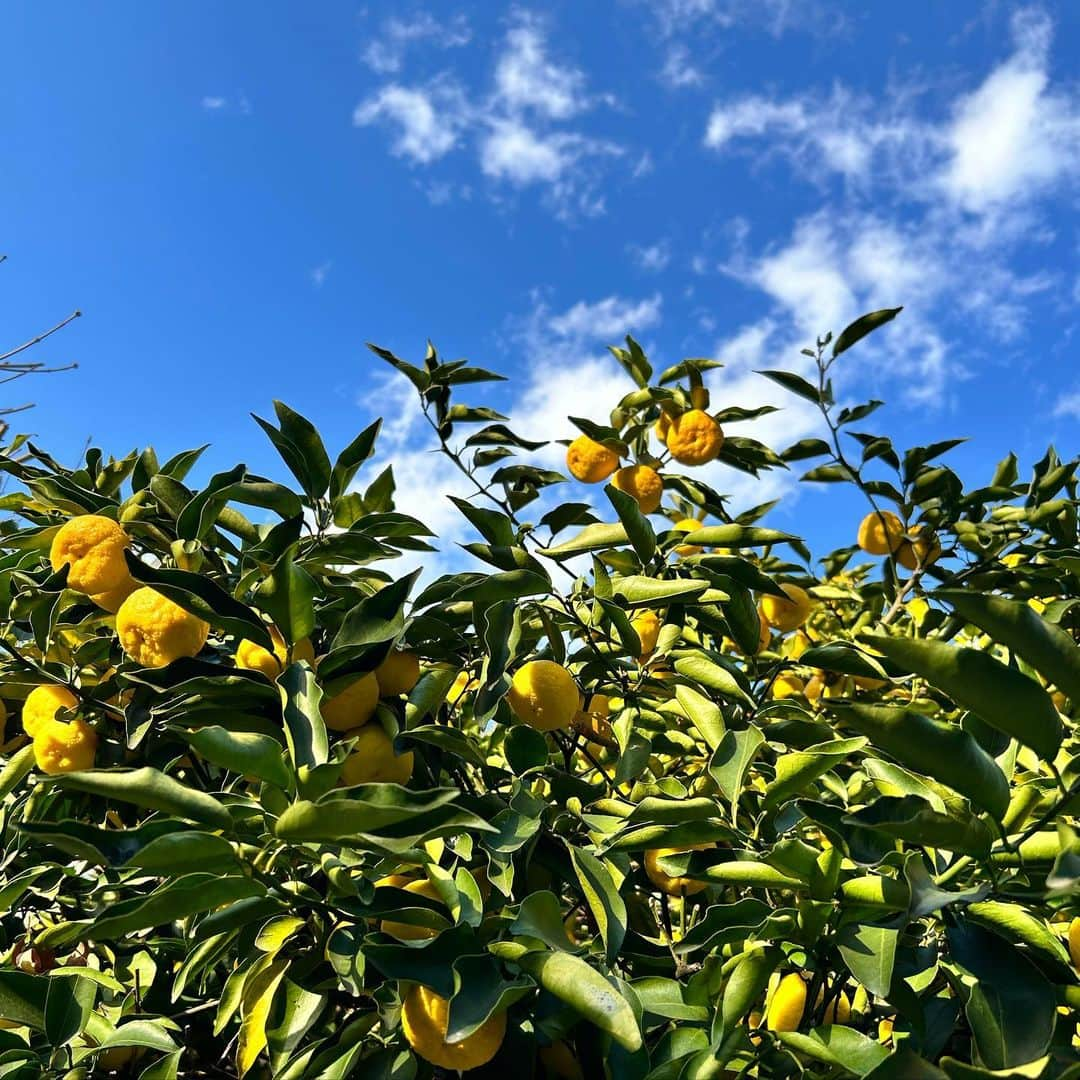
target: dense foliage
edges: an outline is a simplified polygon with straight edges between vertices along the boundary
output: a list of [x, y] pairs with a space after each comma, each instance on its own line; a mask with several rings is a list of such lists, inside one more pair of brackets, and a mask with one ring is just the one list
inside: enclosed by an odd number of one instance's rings
[[[419, 366], [375, 350], [414, 384], [436, 448], [472, 479], [476, 497], [455, 502], [478, 536], [464, 547], [471, 568], [433, 579], [391, 572], [395, 558], [421, 563], [432, 536], [421, 522], [395, 511], [392, 471], [357, 486], [380, 426], [368, 427], [332, 461], [313, 425], [280, 402], [265, 430], [299, 490], [234, 467], [195, 489], [187, 482], [201, 449], [160, 462], [151, 448], [116, 460], [94, 449], [72, 470], [21, 438], [2, 450], [0, 468], [20, 487], [0, 500], [0, 690], [9, 710], [0, 783], [3, 860], [0, 870], [0, 1076], [368, 1077], [493, 1076], [682, 1080], [717, 1077], [1075, 1077], [1080, 931], [1066, 932], [1080, 905], [1080, 843], [1072, 827], [1080, 786], [1072, 703], [1080, 700], [1076, 462], [1048, 452], [1025, 481], [1011, 455], [975, 490], [941, 461], [958, 439], [902, 451], [864, 424], [881, 403], [836, 406], [831, 377], [860, 339], [898, 313], [873, 313], [807, 351], [806, 372], [763, 372], [821, 409], [823, 435], [778, 451], [722, 428], [767, 412], [711, 403], [701, 377], [714, 362], [689, 359], [657, 376], [636, 341], [611, 351], [628, 373], [628, 392], [603, 422], [579, 418], [567, 466], [598, 495], [590, 502], [560, 474], [528, 463], [534, 449], [493, 409], [456, 400], [497, 375], [429, 352]], [[814, 460], [804, 482], [855, 485], [869, 500], [849, 546], [815, 562], [800, 538], [760, 525], [768, 504], [738, 516], [693, 470], [711, 460], [753, 475]]]

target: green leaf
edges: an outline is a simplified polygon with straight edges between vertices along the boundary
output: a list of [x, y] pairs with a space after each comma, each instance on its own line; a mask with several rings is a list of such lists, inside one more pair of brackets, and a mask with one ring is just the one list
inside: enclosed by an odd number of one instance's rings
[[86, 929], [84, 936], [95, 941], [118, 940], [129, 934], [217, 908], [237, 900], [265, 895], [263, 886], [244, 876], [217, 876], [212, 874], [194, 873], [166, 882], [147, 897], [139, 897], [115, 904]]
[[316, 625], [314, 601], [319, 592], [320, 587], [315, 579], [302, 567], [295, 562], [295, 552], [290, 549], [277, 562], [267, 577], [263, 580], [255, 591], [260, 607], [272, 619], [287, 643], [294, 644], [311, 635]]
[[987, 723], [1030, 747], [1046, 760], [1053, 760], [1061, 744], [1062, 728], [1061, 721], [1048, 695], [1038, 683], [985, 652], [971, 648], [957, 648], [940, 641], [893, 637], [881, 634], [865, 635], [885, 657], [922, 676], [961, 705], [974, 711]]
[[899, 933], [897, 928], [867, 924], [850, 923], [840, 928], [837, 937], [837, 945], [846, 965], [853, 975], [871, 994], [887, 998], [892, 981]]
[[891, 309], [881, 309], [864, 315], [857, 319], [846, 327], [835, 340], [832, 352], [834, 358], [838, 356], [873, 331], [892, 320], [903, 310], [903, 306]]
[[337, 650], [358, 646], [365, 646], [392, 641], [400, 634], [404, 624], [404, 605], [413, 586], [421, 571], [418, 569], [404, 578], [385, 586], [375, 593], [363, 599], [347, 613], [333, 641], [331, 655]]
[[459, 1041], [471, 1035], [491, 1016], [504, 1011], [512, 1004], [533, 991], [534, 986], [531, 980], [521, 975], [512, 981], [503, 978], [495, 961], [490, 955], [474, 956], [466, 955], [454, 960], [455, 990], [448, 1009], [446, 1039], [450, 1042]]
[[642, 1046], [642, 1037], [632, 1008], [624, 996], [602, 975], [580, 958], [565, 952], [528, 953], [517, 961], [520, 967], [539, 981], [543, 988], [578, 1012], [582, 1017], [607, 1034], [628, 1051], [634, 1052]]
[[566, 845], [581, 888], [604, 942], [606, 962], [610, 966], [615, 966], [627, 930], [627, 910], [616, 883], [606, 863], [582, 848]]
[[272, 1070], [278, 1073], [319, 1017], [328, 1002], [326, 993], [311, 992], [286, 978], [280, 993], [276, 994], [266, 1030]]
[[255, 963], [244, 984], [241, 1000], [241, 1022], [236, 1053], [237, 1074], [242, 1077], [254, 1066], [259, 1056], [267, 1046], [268, 1038], [266, 1027], [270, 1014], [274, 996], [289, 966], [289, 960], [268, 956]]
[[628, 538], [625, 527], [621, 523], [611, 524], [596, 523], [588, 525], [572, 538], [552, 547], [539, 549], [538, 554], [555, 559], [559, 559], [586, 552], [597, 551], [627, 544]]
[[774, 780], [766, 787], [765, 805], [774, 807], [808, 788], [814, 781], [847, 758], [849, 754], [865, 745], [865, 739], [840, 739], [810, 747], [803, 751], [785, 754], [777, 760]]
[[709, 587], [708, 582], [696, 579], [680, 578], [661, 580], [639, 575], [630, 575], [613, 579], [613, 592], [623, 598], [630, 608], [663, 605], [676, 602], [687, 602], [706, 591]]
[[[52, 980], [45, 976], [34, 975], [17, 970], [6, 968], [0, 970], [0, 1017], [20, 1025], [28, 1026], [36, 1030], [44, 1030], [46, 998]], [[66, 992], [73, 996], [73, 990], [69, 985]], [[64, 985], [69, 983], [65, 978]]]
[[841, 1025], [831, 1025], [818, 1028], [807, 1034], [784, 1031], [774, 1033], [786, 1047], [841, 1069], [844, 1073], [859, 1077], [867, 1076], [889, 1056], [889, 1049], [852, 1028]]
[[871, 743], [914, 771], [933, 778], [966, 796], [1000, 821], [1008, 808], [1010, 797], [1009, 783], [994, 759], [982, 749], [973, 737], [957, 725], [926, 717], [911, 709], [883, 705], [837, 704], [829, 703], [829, 710], [846, 725], [870, 739]]
[[32, 743], [23, 747], [10, 757], [0, 772], [0, 800], [5, 799], [7, 795], [16, 789], [33, 769], [35, 764], [33, 748]]
[[123, 865], [137, 868], [165, 877], [175, 877], [194, 872], [237, 872], [241, 867], [231, 844], [216, 834], [191, 830], [184, 830], [166, 834], [152, 840], [130, 857]]
[[160, 811], [217, 828], [231, 830], [232, 820], [226, 809], [211, 795], [180, 783], [156, 769], [145, 766], [137, 769], [108, 769], [80, 771], [40, 780], [64, 788]]
[[987, 826], [970, 812], [963, 812], [958, 808], [947, 814], [938, 813], [927, 803], [916, 796], [895, 797], [887, 796], [879, 798], [869, 806], [844, 816], [843, 821], [858, 828], [874, 829], [917, 845], [943, 849], [984, 858], [989, 851], [992, 837]]
[[141, 583], [149, 585], [185, 610], [215, 627], [238, 638], [247, 638], [272, 652], [273, 643], [265, 624], [253, 610], [233, 597], [218, 585], [203, 575], [177, 569], [155, 568], [141, 561], [129, 551], [125, 551], [125, 558], [132, 576]]
[[329, 758], [329, 746], [327, 732], [321, 713], [322, 691], [311, 668], [304, 661], [290, 664], [277, 679], [282, 703], [285, 734], [290, 755], [296, 769], [306, 766], [310, 768], [326, 764]]
[[618, 489], [611, 483], [605, 485], [604, 490], [615, 509], [638, 558], [643, 566], [651, 560], [656, 550], [656, 536], [652, 525], [641, 511], [637, 501], [634, 497]]
[[63, 1046], [83, 1031], [92, 1012], [97, 992], [97, 986], [91, 979], [75, 977], [71, 978], [61, 978], [51, 977], [48, 982], [45, 998], [44, 1013], [44, 1028], [46, 1039], [54, 1046]]
[[1073, 979], [1070, 955], [1060, 939], [1043, 920], [1038, 918], [1020, 904], [986, 900], [969, 904], [965, 909], [965, 915], [970, 920], [1013, 942], [1022, 944], [1035, 953], [1039, 954], [1059, 969], [1064, 978]]
[[954, 987], [961, 998], [982, 1064], [991, 1069], [1003, 1070], [1024, 1064], [1044, 1056], [1054, 1032], [1056, 1001], [1051, 985], [1019, 951], [996, 935], [968, 922], [945, 929], [952, 960], [969, 976], [956, 980]]
[[765, 741], [765, 737], [757, 726], [751, 724], [745, 730], [725, 732], [710, 761], [708, 770], [723, 796], [730, 801], [732, 822], [736, 821], [738, 800], [742, 790], [746, 772], [756, 756], [758, 750]]
[[183, 736], [194, 749], [209, 761], [238, 774], [255, 776], [285, 790], [289, 788], [291, 777], [283, 759], [283, 749], [278, 741], [269, 736], [256, 733], [233, 731], [213, 724], [192, 731], [182, 732]]
[[520, 776], [532, 770], [543, 767], [548, 762], [549, 750], [547, 740], [542, 733], [522, 724], [518, 724], [512, 727], [507, 733], [503, 749], [511, 769], [516, 775]]
[[1069, 634], [1034, 611], [1028, 604], [998, 596], [963, 590], [940, 589], [935, 592], [936, 597], [950, 604], [961, 617], [988, 633], [994, 641], [1004, 645], [1023, 659], [1073, 701], [1080, 701], [1080, 650]]
[[748, 1014], [751, 1009], [762, 997], [771, 976], [783, 958], [781, 950], [773, 946], [759, 946], [742, 954], [724, 989], [720, 1012], [723, 1034], [731, 1033]]
[[372, 456], [382, 422], [381, 417], [359, 433], [340, 453], [333, 467], [330, 480], [329, 495], [332, 502], [336, 500], [346, 492], [361, 465]]
[[297, 450], [302, 467], [297, 476], [311, 498], [318, 498], [326, 493], [330, 481], [331, 465], [325, 447], [314, 425], [304, 417], [291, 409], [282, 402], [275, 400], [274, 405], [282, 435]]
[[844, 674], [877, 679], [887, 679], [888, 675], [878, 660], [849, 643], [842, 641], [834, 641], [807, 649], [799, 658], [799, 663], [806, 665]]
[[698, 732], [711, 750], [716, 750], [721, 744], [726, 734], [726, 730], [721, 710], [713, 701], [693, 688], [679, 684], [676, 688], [676, 699]]
[[689, 545], [728, 548], [767, 546], [794, 541], [798, 538], [790, 534], [767, 528], [729, 524], [725, 525], [704, 526], [687, 534], [681, 542]]
[[820, 390], [802, 377], [794, 373], [781, 370], [757, 370], [756, 373], [762, 375], [793, 393], [815, 404], [819, 404], [821, 400]]
[[694, 683], [716, 692], [725, 697], [746, 704], [752, 708], [757, 705], [731, 672], [725, 667], [700, 654], [678, 657], [675, 663], [675, 668], [678, 673]]

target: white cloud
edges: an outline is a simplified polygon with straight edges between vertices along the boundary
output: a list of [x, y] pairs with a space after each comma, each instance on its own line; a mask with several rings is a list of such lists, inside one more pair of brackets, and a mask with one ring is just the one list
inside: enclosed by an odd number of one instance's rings
[[539, 310], [540, 323], [560, 338], [575, 342], [608, 342], [620, 339], [628, 333], [636, 335], [658, 324], [661, 317], [662, 297], [658, 292], [649, 297], [635, 301], [612, 295], [595, 302], [579, 301], [560, 314], [549, 317], [545, 308]]
[[471, 31], [463, 15], [457, 15], [445, 22], [437, 19], [429, 13], [421, 11], [413, 14], [407, 19], [392, 16], [383, 22], [379, 36], [374, 37], [366, 44], [361, 53], [362, 60], [373, 70], [380, 74], [394, 74], [401, 70], [406, 51], [413, 44], [424, 42], [442, 49], [456, 48], [468, 44], [471, 39]]
[[328, 260], [315, 267], [311, 270], [309, 275], [313, 285], [317, 288], [321, 288], [325, 282], [333, 265], [331, 261]]
[[1075, 93], [1049, 89], [1048, 57], [1052, 27], [1046, 14], [1035, 9], [1024, 9], [1013, 15], [1012, 28], [1015, 50], [1011, 57], [991, 73], [981, 86], [954, 106], [952, 121], [945, 134], [948, 158], [939, 181], [948, 197], [966, 210], [979, 213], [1019, 199], [1025, 199], [1055, 185], [1080, 177], [1080, 100]]
[[1069, 417], [1080, 420], [1080, 389], [1065, 393], [1058, 398], [1053, 409], [1053, 417]]
[[502, 108], [512, 113], [530, 109], [550, 119], [568, 119], [587, 108], [584, 73], [578, 69], [559, 65], [548, 58], [546, 36], [543, 23], [532, 17], [519, 12], [507, 35], [505, 47], [496, 64], [494, 93]]
[[632, 257], [640, 269], [649, 272], [660, 272], [667, 268], [671, 259], [671, 244], [665, 239], [646, 246], [630, 245], [628, 249]]
[[693, 60], [690, 50], [684, 43], [673, 43], [667, 48], [663, 65], [660, 71], [660, 81], [671, 88], [679, 89], [701, 85], [705, 80], [704, 74]]
[[505, 36], [498, 48], [490, 87], [485, 94], [466, 93], [459, 83], [446, 75], [422, 87], [393, 81], [379, 88], [357, 107], [353, 121], [359, 126], [385, 122], [397, 133], [390, 151], [419, 165], [431, 165], [461, 145], [475, 151], [480, 172], [494, 185], [541, 188], [547, 205], [561, 218], [602, 214], [605, 203], [597, 188], [604, 160], [622, 155], [625, 149], [616, 142], [587, 134], [566, 124], [608, 98], [590, 95], [582, 69], [551, 59], [546, 21], [521, 11], [513, 13]]
[[388, 123], [398, 130], [391, 148], [393, 155], [407, 158], [414, 163], [424, 165], [432, 163], [454, 149], [467, 119], [464, 97], [454, 83], [442, 81], [421, 89], [390, 83], [356, 107], [352, 120], [356, 126], [366, 126], [378, 123]]
[[252, 108], [251, 103], [245, 93], [240, 92], [233, 96], [221, 95], [207, 95], [202, 98], [200, 104], [205, 111], [212, 112], [233, 113], [243, 115], [251, 114]]

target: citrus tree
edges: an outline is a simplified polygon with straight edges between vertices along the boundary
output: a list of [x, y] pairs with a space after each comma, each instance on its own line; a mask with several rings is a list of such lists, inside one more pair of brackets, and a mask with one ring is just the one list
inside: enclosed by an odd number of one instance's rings
[[[898, 314], [888, 309], [814, 343], [799, 370], [762, 373], [820, 409], [822, 435], [780, 450], [722, 430], [768, 412], [710, 400], [702, 376], [716, 363], [690, 358], [657, 375], [635, 341], [611, 350], [627, 373], [627, 392], [606, 418], [575, 418], [566, 476], [529, 463], [530, 443], [490, 407], [457, 400], [497, 375], [429, 352], [416, 366], [376, 348], [415, 388], [435, 446], [473, 484], [474, 497], [454, 501], [475, 533], [455, 574], [393, 573], [395, 558], [422, 565], [433, 536], [420, 520], [395, 511], [392, 470], [357, 482], [379, 436], [376, 422], [332, 458], [311, 422], [277, 401], [274, 422], [255, 417], [295, 481], [289, 486], [237, 467], [192, 486], [199, 449], [161, 461], [151, 448], [116, 460], [94, 448], [71, 470], [29, 442], [3, 451], [0, 466], [20, 487], [2, 498], [0, 688], [7, 709], [0, 816], [0, 1076], [409, 1078], [453, 1075], [678, 1080], [714, 1077], [1075, 1078], [1080, 843], [1072, 827], [1080, 793], [1072, 703], [1080, 699], [1076, 466], [1049, 451], [1024, 481], [1012, 455], [973, 489], [942, 461], [957, 439], [902, 451], [865, 424], [880, 402], [836, 404], [831, 377], [860, 339]], [[750, 475], [811, 463], [803, 482], [853, 485], [868, 501], [851, 525], [852, 544], [815, 562], [801, 538], [760, 524], [769, 504], [733, 516], [724, 495], [699, 478], [712, 462]]]

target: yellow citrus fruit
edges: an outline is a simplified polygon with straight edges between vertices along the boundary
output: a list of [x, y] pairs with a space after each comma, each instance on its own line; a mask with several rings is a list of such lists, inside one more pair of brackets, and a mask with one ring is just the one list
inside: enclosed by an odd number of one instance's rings
[[[400, 940], [420, 940], [429, 939], [437, 936], [437, 931], [429, 927], [390, 920], [383, 920], [380, 925], [381, 931]], [[442, 899], [437, 889], [427, 877], [410, 881], [400, 886], [404, 891], [437, 901], [441, 903]]]
[[357, 739], [356, 746], [344, 763], [341, 780], [348, 786], [370, 783], [389, 783], [406, 784], [411, 777], [414, 765], [414, 756], [410, 750], [399, 755], [395, 753], [392, 740], [378, 724], [363, 727], [354, 732]]
[[612, 479], [613, 486], [635, 498], [642, 513], [651, 514], [659, 508], [663, 491], [663, 482], [661, 476], [651, 467], [643, 465], [633, 465], [621, 468], [614, 475]]
[[855, 685], [861, 689], [872, 690], [879, 689], [889, 684], [887, 680], [864, 676], [853, 676], [853, 681]]
[[712, 844], [705, 843], [696, 845], [673, 848], [662, 848], [652, 849], [645, 852], [644, 863], [646, 874], [651, 882], [661, 891], [671, 896], [688, 896], [696, 894], [704, 890], [707, 883], [684, 877], [673, 877], [666, 874], [658, 865], [659, 859], [682, 852], [704, 850], [712, 847]]
[[798, 1029], [805, 1009], [807, 994], [807, 985], [799, 973], [789, 973], [780, 980], [768, 1004], [766, 1014], [766, 1028], [771, 1031], [794, 1031]]
[[50, 718], [45, 720], [36, 727], [33, 742], [34, 757], [38, 768], [48, 774], [60, 774], [93, 768], [98, 740], [95, 730], [82, 720], [77, 718], [68, 723]]
[[505, 1037], [507, 1022], [505, 1010], [488, 1017], [473, 1033], [454, 1043], [446, 1042], [449, 1001], [423, 985], [415, 984], [404, 997], [401, 1015], [402, 1029], [412, 1050], [431, 1064], [450, 1070], [466, 1071], [480, 1067], [495, 1057]]
[[24, 703], [22, 711], [23, 730], [32, 738], [45, 722], [53, 720], [59, 709], [76, 709], [79, 703], [78, 699], [71, 691], [64, 687], [56, 685], [40, 685], [30, 691]]
[[1076, 917], [1070, 922], [1068, 930], [1068, 947], [1073, 966], [1080, 970], [1080, 917]]
[[811, 611], [812, 601], [806, 591], [794, 584], [781, 584], [781, 589], [786, 595], [786, 599], [767, 594], [760, 599], [759, 613], [771, 626], [784, 633], [797, 629], [805, 623]]
[[107, 517], [92, 514], [73, 517], [60, 528], [54, 537], [50, 549], [50, 562], [55, 572], [65, 565], [70, 566], [67, 582], [71, 589], [92, 595], [109, 591], [122, 585], [130, 576], [123, 553], [131, 540], [118, 523]]
[[[237, 668], [258, 671], [272, 681], [283, 671], [289, 660], [289, 650], [279, 630], [275, 627], [270, 627], [269, 631], [273, 646], [273, 652], [258, 644], [247, 639], [242, 639], [237, 647], [235, 658]], [[314, 662], [314, 651], [309, 639], [305, 638], [293, 645], [292, 660]]]
[[604, 481], [618, 468], [619, 458], [617, 453], [601, 443], [596, 441], [585, 435], [581, 435], [572, 441], [567, 449], [566, 461], [568, 470], [576, 479], [585, 483], [598, 483]]
[[[847, 1023], [851, 1015], [851, 1006], [847, 993], [841, 990], [840, 994], [831, 999], [823, 1017], [822, 1025], [831, 1025], [836, 1024], [843, 1025]], [[824, 997], [823, 990], [819, 990], [816, 1001], [815, 1008], [819, 1007]]]
[[896, 551], [896, 559], [904, 567], [910, 571], [914, 570], [920, 565], [925, 567], [934, 564], [940, 557], [942, 548], [929, 529], [921, 525], [913, 528], [910, 534], [913, 539], [903, 539]]
[[751, 1031], [750, 1040], [754, 1045], [760, 1045], [762, 1039], [760, 1035], [753, 1033], [761, 1026], [763, 1018], [761, 1011], [754, 1009], [748, 1015], [746, 1021], [747, 1028]]
[[460, 671], [446, 694], [446, 701], [452, 705], [456, 705], [464, 696], [468, 692], [478, 689], [481, 682], [467, 671]]
[[328, 729], [336, 731], [348, 731], [365, 725], [374, 713], [378, 704], [379, 694], [379, 684], [373, 671], [361, 675], [334, 696], [322, 699], [321, 712], [325, 724]]
[[592, 696], [587, 707], [577, 711], [572, 721], [574, 729], [591, 741], [607, 746], [616, 745], [610, 720], [610, 701], [607, 695], [597, 694]]
[[584, 1073], [581, 1066], [570, 1049], [565, 1042], [559, 1041], [538, 1049], [538, 1058], [547, 1075], [563, 1080], [584, 1080]]
[[209, 627], [207, 623], [193, 615], [150, 587], [143, 586], [137, 589], [124, 601], [116, 615], [116, 629], [123, 650], [133, 660], [145, 667], [163, 667], [181, 657], [194, 657], [206, 643]]
[[896, 550], [904, 537], [904, 525], [900, 518], [892, 511], [872, 511], [864, 517], [858, 528], [857, 543], [862, 550], [872, 555], [885, 555]]
[[374, 671], [381, 697], [393, 697], [410, 693], [418, 681], [420, 674], [420, 660], [414, 653], [396, 650], [389, 653], [382, 663]]
[[409, 875], [402, 873], [392, 873], [377, 880], [374, 884], [374, 888], [385, 887], [392, 887], [403, 888], [413, 880]]
[[570, 673], [560, 665], [550, 660], [534, 660], [525, 664], [514, 674], [507, 698], [512, 710], [520, 721], [540, 731], [550, 731], [569, 725], [578, 711], [579, 695], [577, 687]]
[[664, 441], [675, 460], [684, 465], [697, 466], [705, 464], [715, 459], [722, 449], [724, 437], [721, 427], [714, 419], [701, 409], [693, 408], [672, 419], [668, 427]]
[[887, 1043], [892, 1039], [894, 1030], [895, 1020], [893, 1017], [885, 1017], [879, 1021], [878, 1028], [878, 1040], [882, 1043]]
[[662, 623], [656, 613], [650, 610], [645, 610], [630, 621], [638, 636], [641, 646], [640, 662], [645, 662], [655, 650]]
[[795, 696], [801, 694], [805, 691], [805, 682], [798, 676], [789, 672], [783, 672], [774, 679], [772, 686], [772, 697], [777, 700]]
[[[685, 533], [690, 533], [702, 528], [702, 523], [694, 519], [686, 518], [676, 522], [673, 526], [673, 530]], [[704, 549], [697, 545], [684, 544], [678, 545], [674, 548], [675, 553], [683, 557], [693, 556], [701, 553]]]
[[138, 582], [133, 578], [129, 576], [119, 586], [106, 591], [90, 595], [90, 600], [97, 606], [110, 613], [115, 614], [123, 603], [139, 586]]

